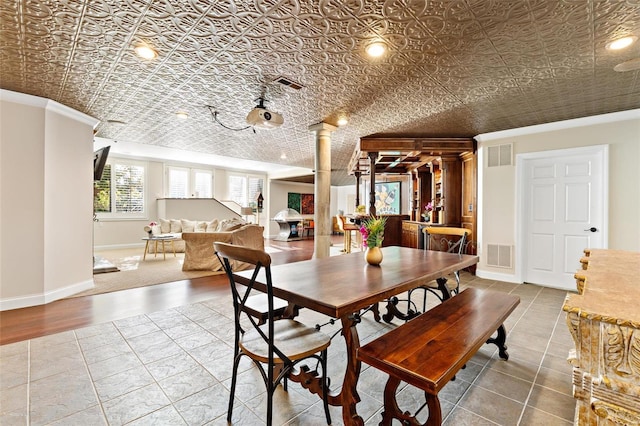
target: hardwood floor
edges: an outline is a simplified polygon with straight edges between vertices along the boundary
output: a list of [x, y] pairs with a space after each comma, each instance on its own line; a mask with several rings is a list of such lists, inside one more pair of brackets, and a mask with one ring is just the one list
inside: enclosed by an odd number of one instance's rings
[[[92, 325], [206, 300], [228, 292], [228, 282], [225, 275], [212, 276], [174, 282], [91, 296], [64, 299], [44, 305], [0, 312], [0, 345], [6, 344]], [[305, 239], [300, 241], [284, 242], [265, 240], [265, 245], [281, 251], [270, 253], [274, 264], [288, 263], [309, 259], [313, 256], [313, 239]], [[343, 236], [332, 236], [333, 243], [342, 243]]]

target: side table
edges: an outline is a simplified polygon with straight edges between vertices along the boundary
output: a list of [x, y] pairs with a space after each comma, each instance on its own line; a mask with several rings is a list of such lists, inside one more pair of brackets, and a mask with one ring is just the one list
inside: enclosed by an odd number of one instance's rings
[[158, 256], [157, 255], [158, 249], [158, 242], [162, 243], [163, 256], [163, 260], [166, 260], [165, 242], [170, 242], [174, 257], [176, 257], [175, 247], [174, 246], [174, 242], [179, 238], [173, 237], [145, 237], [141, 239], [146, 242], [143, 257], [143, 261], [146, 260], [146, 255], [147, 255], [150, 242], [155, 242], [154, 257]]

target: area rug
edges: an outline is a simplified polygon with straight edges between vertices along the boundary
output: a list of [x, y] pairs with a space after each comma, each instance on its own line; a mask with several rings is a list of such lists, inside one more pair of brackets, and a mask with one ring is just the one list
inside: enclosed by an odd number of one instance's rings
[[143, 248], [138, 249], [128, 249], [96, 251], [96, 256], [107, 260], [116, 266], [119, 271], [114, 272], [94, 274], [93, 276], [95, 287], [91, 289], [75, 294], [70, 297], [76, 297], [92, 295], [183, 280], [206, 276], [222, 274], [222, 271], [182, 271], [182, 265], [184, 261], [184, 253], [176, 253], [175, 258], [173, 253], [167, 253], [165, 261], [162, 253], [154, 254], [147, 254], [146, 260], [143, 260]]

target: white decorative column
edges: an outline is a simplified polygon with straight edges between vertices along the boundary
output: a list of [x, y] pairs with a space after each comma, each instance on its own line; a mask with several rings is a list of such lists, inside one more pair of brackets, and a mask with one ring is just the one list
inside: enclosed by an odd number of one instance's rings
[[330, 212], [331, 174], [331, 132], [337, 129], [335, 126], [322, 122], [310, 126], [308, 130], [316, 132], [315, 173], [314, 196], [314, 219], [315, 223], [314, 236], [314, 252], [313, 257], [318, 258], [329, 257], [330, 253], [332, 225]]

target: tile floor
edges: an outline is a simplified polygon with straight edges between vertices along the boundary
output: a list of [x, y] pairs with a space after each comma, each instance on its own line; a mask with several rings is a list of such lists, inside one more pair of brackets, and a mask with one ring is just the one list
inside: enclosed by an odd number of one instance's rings
[[[39, 338], [0, 347], [0, 425], [225, 425], [232, 360], [232, 327], [230, 299], [225, 297]], [[463, 274], [463, 285], [509, 292], [520, 295], [522, 301], [505, 324], [508, 332], [509, 361], [499, 360], [494, 345], [486, 345], [440, 394], [445, 425], [572, 425], [575, 405], [571, 385], [571, 368], [565, 359], [572, 344], [561, 307], [567, 292], [530, 285], [518, 285], [480, 279]], [[318, 398], [293, 383], [287, 392], [277, 391], [274, 424], [301, 425], [325, 425], [322, 406]], [[240, 374], [233, 420], [233, 425], [256, 425], [264, 423], [265, 403], [264, 387], [255, 368], [246, 361]], [[368, 425], [377, 425], [380, 417], [385, 375], [363, 363], [359, 389], [361, 400], [357, 409]], [[329, 354], [332, 389], [340, 385], [346, 356], [340, 335], [333, 339]], [[365, 343], [394, 325], [376, 322], [367, 313], [359, 327], [361, 342]], [[398, 394], [401, 407], [413, 411], [423, 398], [419, 390], [406, 385]], [[328, 319], [303, 309], [300, 319], [307, 323], [323, 323]], [[342, 424], [340, 409], [332, 406], [333, 425]], [[328, 325], [322, 329], [329, 334], [336, 331], [336, 326]]]

